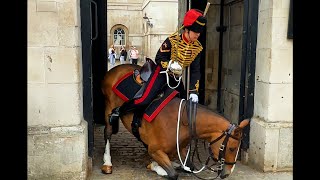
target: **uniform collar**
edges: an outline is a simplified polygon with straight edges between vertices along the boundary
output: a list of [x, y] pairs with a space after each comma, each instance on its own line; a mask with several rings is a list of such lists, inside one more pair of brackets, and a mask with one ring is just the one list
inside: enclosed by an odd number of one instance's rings
[[187, 38], [183, 32], [182, 37], [182, 38], [187, 44], [191, 43]]

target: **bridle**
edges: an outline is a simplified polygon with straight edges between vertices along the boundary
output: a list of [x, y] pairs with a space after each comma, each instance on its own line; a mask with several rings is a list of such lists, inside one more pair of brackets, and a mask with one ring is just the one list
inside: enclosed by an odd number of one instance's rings
[[[216, 177], [212, 179], [215, 179], [220, 176], [221, 173], [224, 165], [232, 165], [236, 164], [236, 161], [232, 162], [229, 162], [225, 161], [225, 157], [227, 144], [229, 140], [229, 138], [236, 139], [234, 140], [240, 141], [237, 151], [239, 151], [241, 140], [241, 139], [236, 137], [231, 134], [233, 130], [237, 128], [237, 125], [233, 124], [229, 124], [228, 129], [224, 131], [222, 131], [222, 133], [219, 137], [214, 140], [210, 142], [208, 147], [209, 155], [207, 158], [204, 166], [208, 169], [214, 172], [216, 172], [218, 173]], [[211, 145], [217, 142], [224, 137], [225, 135], [225, 137], [224, 141], [220, 144], [219, 150], [218, 159], [214, 157], [213, 151], [211, 147]], [[213, 161], [218, 162], [217, 168], [216, 169], [212, 169], [211, 166], [208, 166], [210, 159], [215, 160]], [[196, 175], [194, 175], [200, 179], [205, 179]], [[200, 158], [199, 160], [199, 155], [196, 156], [198, 156], [198, 160], [201, 162]], [[195, 147], [194, 152], [198, 150]], [[204, 180], [208, 180], [210, 179], [206, 179]]]
[[[185, 165], [189, 155], [189, 153], [191, 149], [192, 141], [194, 141], [195, 146], [191, 163], [194, 165], [193, 157], [194, 157], [196, 151], [197, 153], [197, 157], [200, 163], [202, 164], [201, 159], [200, 161], [197, 145], [198, 138], [196, 137], [195, 126], [195, 121], [193, 122], [189, 122], [189, 129], [191, 137], [189, 145], [189, 147], [185, 160], [183, 164], [179, 151], [179, 146], [178, 139], [180, 119], [182, 102], [185, 100], [181, 99], [179, 107], [178, 115], [177, 130], [177, 151], [182, 167], [187, 171], [192, 172], [192, 174], [196, 176], [197, 178], [205, 180], [211, 180], [210, 178], [208, 179], [202, 178], [196, 175], [198, 173], [202, 171], [206, 168], [212, 171], [213, 172], [218, 172], [217, 176], [212, 179], [215, 179], [219, 177], [223, 169], [224, 164], [225, 165], [232, 165], [236, 164], [236, 160], [233, 162], [229, 162], [225, 161], [226, 150], [227, 144], [230, 138], [234, 139], [240, 142], [237, 149], [237, 154], [238, 154], [240, 147], [241, 141], [242, 140], [232, 135], [232, 133], [238, 126], [232, 123], [229, 124], [228, 128], [224, 131], [220, 132], [223, 133], [217, 138], [208, 143], [208, 147], [209, 155], [206, 160], [205, 164], [203, 166], [200, 170], [196, 171], [191, 171], [189, 166], [185, 166]], [[224, 137], [225, 135], [225, 138], [221, 144], [220, 145], [219, 150], [218, 159], [214, 157], [213, 150], [211, 146], [212, 145], [217, 142]], [[211, 166], [207, 166], [211, 158], [214, 162], [218, 162], [217, 169], [212, 169]], [[191, 118], [195, 120], [195, 117]]]
[[[241, 142], [239, 138], [236, 137], [231, 134], [233, 130], [237, 127], [235, 124], [230, 124], [227, 130], [222, 133], [218, 138], [210, 142], [209, 144], [208, 151], [209, 149], [210, 158], [219, 163], [220, 163], [220, 166], [218, 166], [218, 174], [220, 169], [220, 171], [222, 171], [222, 167], [224, 164], [228, 165], [232, 165], [236, 164], [236, 161], [232, 162], [229, 162], [225, 161], [226, 148], [227, 144], [228, 141], [230, 137], [236, 140]], [[214, 153], [213, 155], [211, 145], [219, 141], [223, 136], [226, 136], [224, 140], [220, 146], [219, 148], [219, 152], [218, 159], [214, 158]], [[240, 146], [240, 142], [239, 145], [238, 150]]]

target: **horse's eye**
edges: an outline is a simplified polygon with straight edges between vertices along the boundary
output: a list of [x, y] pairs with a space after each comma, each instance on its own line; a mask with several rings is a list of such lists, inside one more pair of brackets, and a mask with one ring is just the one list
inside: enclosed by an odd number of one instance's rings
[[228, 149], [232, 152], [236, 150], [236, 148], [230, 148]]

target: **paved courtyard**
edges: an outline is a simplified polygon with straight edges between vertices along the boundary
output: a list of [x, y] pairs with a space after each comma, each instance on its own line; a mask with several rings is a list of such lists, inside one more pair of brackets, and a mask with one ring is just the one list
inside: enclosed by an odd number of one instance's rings
[[[103, 135], [104, 126], [100, 125], [96, 125], [94, 134], [95, 138], [95, 144], [92, 175], [90, 180], [101, 180], [105, 179], [112, 180], [146, 180], [167, 179], [157, 175], [155, 172], [154, 172], [146, 168], [151, 159], [150, 158], [141, 142], [140, 142], [131, 134], [127, 131], [120, 122], [120, 129], [118, 133], [113, 135], [111, 141], [111, 152], [113, 167], [113, 173], [108, 175], [101, 173], [100, 167], [103, 163], [103, 154], [105, 149]], [[226, 178], [228, 180], [292, 180], [293, 176], [292, 172], [264, 173], [253, 169], [245, 165], [241, 164], [241, 162], [237, 162], [234, 172], [232, 173], [230, 177]], [[179, 172], [179, 180], [183, 180], [198, 179], [190, 173]], [[212, 178], [216, 176], [216, 174], [210, 174], [206, 172], [205, 173], [201, 172], [201, 178]], [[205, 151], [204, 155], [208, 154]]]

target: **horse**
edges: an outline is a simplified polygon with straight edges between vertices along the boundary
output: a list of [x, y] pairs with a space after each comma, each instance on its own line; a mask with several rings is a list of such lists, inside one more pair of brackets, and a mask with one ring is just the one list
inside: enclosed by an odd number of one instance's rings
[[[186, 106], [186, 101], [181, 102], [182, 98], [174, 97], [159, 113], [152, 122], [147, 122], [143, 117], [139, 129], [140, 137], [143, 143], [147, 145], [147, 151], [151, 158], [155, 161], [148, 165], [151, 170], [155, 171], [158, 175], [167, 177], [169, 179], [178, 179], [178, 174], [174, 167], [173, 159], [180, 153], [182, 158], [187, 158], [187, 147], [190, 140], [189, 127], [177, 124], [179, 105]], [[208, 142], [211, 149], [209, 151], [210, 157], [216, 160], [223, 161], [220, 168], [220, 178], [225, 178], [229, 176], [234, 169], [241, 141], [243, 128], [249, 123], [249, 119], [242, 120], [240, 124], [230, 129], [231, 123], [224, 117], [210, 110], [205, 106], [198, 104], [197, 109], [195, 127], [196, 137]], [[105, 126], [104, 130], [105, 150], [103, 158], [104, 163], [101, 167], [102, 174], [112, 174], [112, 165], [110, 151], [110, 141], [112, 134], [112, 126], [109, 121], [109, 117], [113, 109], [122, 105], [125, 102], [113, 92], [112, 88], [115, 83], [127, 73], [142, 68], [138, 65], [128, 64], [123, 64], [117, 66], [106, 72], [101, 87], [105, 100]], [[133, 113], [119, 116], [125, 128], [132, 134], [132, 129], [131, 124], [133, 120]], [[179, 127], [179, 153], [177, 150], [176, 134], [178, 125]], [[181, 122], [189, 122], [185, 112], [181, 116]], [[187, 164], [193, 167], [189, 160]]]

